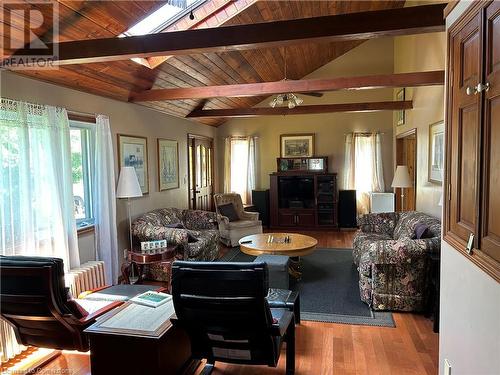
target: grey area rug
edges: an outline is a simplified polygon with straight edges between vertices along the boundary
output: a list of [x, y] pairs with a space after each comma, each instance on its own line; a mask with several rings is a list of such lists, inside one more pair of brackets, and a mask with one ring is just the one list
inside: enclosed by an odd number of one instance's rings
[[[290, 280], [290, 289], [300, 292], [301, 306], [301, 316], [302, 320], [363, 325], [395, 327], [392, 312], [384, 312], [372, 311], [360, 298], [358, 283], [359, 277], [356, 269], [352, 262], [352, 249], [318, 249], [314, 253], [302, 258], [302, 277], [301, 281]], [[255, 257], [242, 253], [238, 247], [232, 249], [219, 261], [246, 262], [254, 261]]]

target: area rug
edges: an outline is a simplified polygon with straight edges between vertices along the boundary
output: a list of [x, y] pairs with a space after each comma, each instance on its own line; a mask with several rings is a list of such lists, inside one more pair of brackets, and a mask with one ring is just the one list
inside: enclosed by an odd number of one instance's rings
[[[300, 293], [301, 305], [301, 316], [302, 320], [375, 326], [396, 327], [391, 312], [374, 312], [360, 299], [358, 283], [359, 277], [356, 269], [352, 262], [352, 249], [318, 249], [313, 253], [302, 258], [302, 280], [296, 281], [291, 279], [290, 288]], [[238, 247], [230, 249], [219, 261], [246, 262], [254, 261], [255, 257], [242, 253]]]

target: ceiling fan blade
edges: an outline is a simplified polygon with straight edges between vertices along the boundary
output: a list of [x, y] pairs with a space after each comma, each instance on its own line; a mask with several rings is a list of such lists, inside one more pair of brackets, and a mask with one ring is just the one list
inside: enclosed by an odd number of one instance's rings
[[315, 97], [322, 97], [324, 94], [320, 92], [303, 92], [302, 94], [302, 92], [299, 94]]

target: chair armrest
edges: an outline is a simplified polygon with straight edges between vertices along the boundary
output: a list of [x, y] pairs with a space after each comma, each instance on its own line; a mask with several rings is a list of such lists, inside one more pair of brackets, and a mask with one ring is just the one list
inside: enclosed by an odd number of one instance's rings
[[121, 301], [115, 301], [92, 313], [78, 320], [80, 324], [85, 325], [91, 324], [92, 323], [99, 317], [106, 313], [123, 304], [125, 302]]
[[218, 220], [217, 215], [215, 212], [199, 210], [185, 210], [185, 215], [183, 220], [184, 224], [187, 229], [196, 230], [206, 230], [217, 229]]
[[362, 232], [386, 233], [392, 236], [396, 225], [397, 219], [397, 214], [392, 212], [390, 213], [374, 213], [362, 215], [357, 218], [357, 222]]
[[259, 215], [259, 213], [257, 212], [248, 212], [244, 211], [239, 213], [239, 216], [241, 220], [258, 221]]
[[[283, 337], [287, 331], [290, 324], [294, 324], [294, 314], [288, 310], [282, 309], [270, 309], [273, 314], [273, 318], [277, 318], [277, 322], [272, 324], [270, 328], [270, 333], [274, 336], [278, 336]], [[276, 311], [280, 313], [275, 316]]]

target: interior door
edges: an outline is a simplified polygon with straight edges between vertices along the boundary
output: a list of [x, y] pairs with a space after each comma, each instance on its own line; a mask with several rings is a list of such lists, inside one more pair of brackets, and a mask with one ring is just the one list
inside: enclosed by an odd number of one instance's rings
[[416, 174], [417, 148], [416, 129], [414, 129], [409, 132], [399, 136], [396, 142], [396, 161], [397, 165], [407, 165], [410, 177], [413, 181], [413, 186], [409, 188], [404, 188], [404, 207], [401, 207], [401, 188], [397, 188], [395, 193], [396, 197], [396, 211], [412, 211], [416, 210], [416, 181], [417, 176]]
[[[481, 94], [475, 90], [477, 84], [481, 82], [482, 50], [481, 16], [479, 12], [451, 38], [451, 56], [453, 69], [450, 73], [451, 83], [451, 110], [450, 129], [448, 154], [450, 159], [449, 166], [449, 191], [448, 233], [465, 246], [471, 233], [477, 234], [479, 198], [479, 188], [478, 184], [480, 165], [480, 106]], [[477, 235], [474, 247], [477, 247]]]
[[497, 190], [500, 183], [500, 47], [500, 2], [492, 2], [486, 9], [485, 50], [486, 54], [485, 77], [484, 83], [490, 86], [482, 91], [485, 101], [483, 123], [483, 138], [484, 142], [483, 155], [483, 180], [482, 211], [481, 250], [497, 261], [500, 261], [500, 195]]
[[188, 139], [189, 173], [189, 190], [190, 196], [189, 203], [190, 209], [196, 209], [209, 211], [213, 211], [213, 139], [193, 135], [189, 135]]

